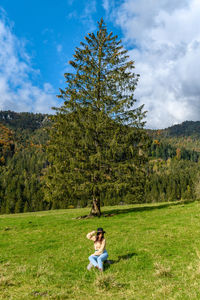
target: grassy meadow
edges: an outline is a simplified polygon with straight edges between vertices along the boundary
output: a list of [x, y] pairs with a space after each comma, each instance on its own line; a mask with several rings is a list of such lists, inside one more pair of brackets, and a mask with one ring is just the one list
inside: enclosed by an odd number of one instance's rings
[[[59, 210], [11, 215], [0, 215], [0, 299], [94, 299], [149, 299], [200, 299], [200, 202], [190, 203], [169, 203], [107, 207], [103, 208], [105, 215], [99, 219], [76, 219], [76, 217], [87, 214], [90, 209], [79, 209]], [[105, 271], [101, 274], [97, 269], [87, 270], [88, 256], [93, 253], [93, 242], [86, 239], [86, 234], [102, 226], [106, 232], [108, 258], [114, 262], [110, 265], [105, 265]]]

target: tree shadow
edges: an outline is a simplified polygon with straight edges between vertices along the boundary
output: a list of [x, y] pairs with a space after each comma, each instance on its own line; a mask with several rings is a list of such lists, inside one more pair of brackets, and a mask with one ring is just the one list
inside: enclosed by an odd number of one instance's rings
[[159, 209], [167, 208], [167, 207], [180, 205], [187, 204], [194, 202], [195, 200], [186, 200], [184, 201], [165, 203], [153, 206], [151, 205], [146, 205], [141, 207], [141, 206], [131, 208], [123, 209], [113, 209], [103, 212], [102, 215], [104, 217], [110, 217], [116, 215], [128, 213], [132, 212], [136, 212], [149, 211]]
[[118, 256], [118, 259], [116, 260], [110, 260], [110, 259], [105, 261], [104, 264], [104, 270], [109, 269], [110, 267], [110, 265], [118, 263], [122, 260], [128, 260], [132, 258], [133, 256], [137, 256], [137, 253], [133, 252], [131, 253], [130, 253], [123, 255]]

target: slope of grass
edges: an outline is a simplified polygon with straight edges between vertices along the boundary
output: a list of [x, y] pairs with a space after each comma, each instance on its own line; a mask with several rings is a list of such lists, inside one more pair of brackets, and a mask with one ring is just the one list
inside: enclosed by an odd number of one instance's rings
[[[199, 287], [200, 275], [200, 202], [176, 205], [162, 204], [137, 206], [107, 207], [103, 209], [106, 213], [113, 212], [118, 213], [111, 217], [103, 217], [99, 219], [87, 219], [77, 220], [76, 217], [87, 214], [90, 209], [63, 210], [0, 216], [0, 299], [108, 299], [200, 299], [200, 291]], [[87, 272], [88, 257], [93, 251], [93, 243], [86, 239], [86, 234], [98, 227], [103, 227], [106, 231], [108, 257], [115, 263], [105, 266], [105, 272], [101, 274], [95, 269]]]

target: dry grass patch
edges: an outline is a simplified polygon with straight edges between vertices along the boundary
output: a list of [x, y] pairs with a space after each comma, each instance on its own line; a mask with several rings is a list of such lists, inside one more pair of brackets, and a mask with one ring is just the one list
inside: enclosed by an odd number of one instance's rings
[[13, 272], [9, 272], [8, 268], [10, 265], [10, 264], [8, 261], [7, 263], [1, 264], [0, 267], [0, 288], [5, 287], [14, 286], [15, 284], [14, 280], [13, 279], [14, 275], [13, 277]]
[[171, 267], [169, 266], [170, 267], [163, 266], [163, 265], [159, 263], [155, 263], [154, 265], [155, 269], [155, 276], [162, 277], [172, 277]]
[[162, 286], [158, 289], [157, 294], [156, 294], [154, 299], [172, 299], [174, 298], [170, 297], [170, 295], [172, 292], [173, 286], [169, 284], [167, 286], [166, 284], [162, 285], [162, 282], [160, 285]]
[[190, 275], [192, 280], [195, 280], [197, 277], [199, 280], [200, 274], [200, 254], [198, 249], [196, 249], [196, 251], [197, 259], [193, 262], [189, 264], [187, 268], [189, 272], [192, 275]]
[[37, 278], [43, 276], [53, 276], [54, 274], [54, 272], [50, 271], [49, 268], [44, 265], [40, 265], [37, 270], [36, 272], [36, 276]]
[[15, 286], [15, 282], [13, 281], [13, 277], [11, 276], [1, 276], [0, 279], [0, 287], [4, 287]]
[[126, 286], [123, 284], [118, 282], [113, 274], [105, 274], [101, 273], [103, 274], [98, 274], [94, 282], [94, 286], [100, 290], [105, 290], [107, 291], [111, 289], [120, 289]]

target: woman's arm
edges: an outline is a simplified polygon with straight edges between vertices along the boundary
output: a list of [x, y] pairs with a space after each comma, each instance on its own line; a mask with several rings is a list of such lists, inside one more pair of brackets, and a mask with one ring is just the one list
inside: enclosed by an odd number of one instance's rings
[[96, 239], [94, 235], [96, 234], [96, 231], [93, 231], [91, 232], [86, 235], [87, 238], [93, 241], [97, 240]]

